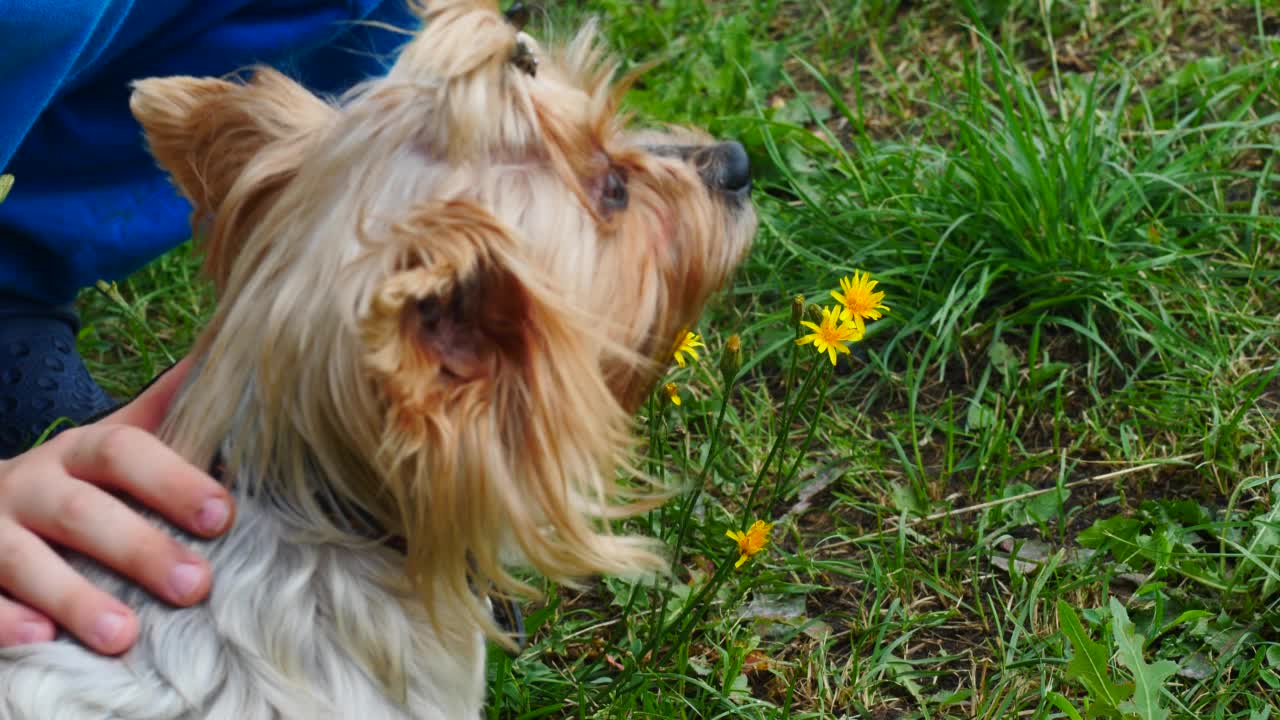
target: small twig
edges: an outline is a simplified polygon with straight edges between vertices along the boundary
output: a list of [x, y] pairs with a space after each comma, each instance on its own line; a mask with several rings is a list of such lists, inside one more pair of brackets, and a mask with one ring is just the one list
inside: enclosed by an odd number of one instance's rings
[[1061, 489], [1067, 489], [1116, 478], [1173, 463], [1184, 462], [1201, 454], [1194, 452], [1159, 461], [1122, 469], [1046, 488], [1039, 489], [962, 508], [942, 511], [911, 520], [903, 525], [899, 525], [869, 534], [820, 546], [823, 550], [859, 544], [896, 533], [903, 528], [911, 528], [923, 523], [969, 514], [1038, 496]]
[[566, 642], [580, 636], [590, 634], [613, 625], [617, 624], [622, 621], [622, 618], [616, 618], [596, 623], [579, 629], [564, 636], [561, 640]]

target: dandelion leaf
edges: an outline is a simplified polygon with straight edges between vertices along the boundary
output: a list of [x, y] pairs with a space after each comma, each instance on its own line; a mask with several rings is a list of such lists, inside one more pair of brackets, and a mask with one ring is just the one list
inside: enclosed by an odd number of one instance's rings
[[1086, 717], [1120, 718], [1118, 707], [1134, 690], [1130, 683], [1117, 683], [1113, 681], [1108, 670], [1110, 653], [1107, 646], [1091, 639], [1072, 607], [1060, 599], [1057, 604], [1060, 628], [1072, 647], [1073, 655], [1067, 666], [1067, 678], [1081, 684], [1089, 694], [1091, 700]]
[[1163, 703], [1162, 688], [1165, 680], [1178, 671], [1178, 665], [1172, 661], [1164, 660], [1149, 664], [1144, 661], [1144, 637], [1136, 633], [1134, 625], [1130, 620], [1123, 605], [1113, 597], [1109, 600], [1112, 617], [1112, 634], [1119, 650], [1118, 661], [1132, 672], [1135, 686], [1134, 696], [1117, 707], [1123, 712], [1133, 714], [1144, 720], [1166, 720], [1170, 715], [1170, 711]]

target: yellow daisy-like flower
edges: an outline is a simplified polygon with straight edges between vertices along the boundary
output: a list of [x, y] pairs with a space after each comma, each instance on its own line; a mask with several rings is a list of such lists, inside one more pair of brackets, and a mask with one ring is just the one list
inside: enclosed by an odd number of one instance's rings
[[687, 330], [673, 352], [674, 358], [677, 364], [682, 368], [686, 367], [685, 353], [691, 356], [693, 360], [698, 360], [699, 356], [695, 348], [704, 346], [699, 335]]
[[739, 568], [750, 558], [764, 550], [769, 542], [769, 535], [773, 525], [757, 519], [748, 529], [745, 533], [740, 531], [730, 530], [726, 532], [726, 536], [736, 541], [741, 556], [735, 564], [735, 568]]
[[840, 278], [840, 291], [832, 291], [831, 295], [844, 307], [843, 319], [851, 320], [858, 329], [860, 335], [865, 332], [864, 320], [876, 320], [882, 317], [881, 311], [888, 312], [889, 308], [882, 303], [886, 293], [873, 291], [878, 282], [872, 279], [868, 272], [855, 271], [851, 277]]
[[673, 382], [665, 384], [664, 388], [672, 403], [677, 406], [681, 405], [682, 401], [678, 392], [678, 387], [676, 383]]
[[796, 340], [797, 345], [813, 344], [819, 354], [826, 352], [834, 366], [836, 363], [837, 353], [850, 353], [847, 343], [860, 341], [864, 333], [863, 329], [845, 318], [844, 312], [831, 307], [822, 307], [822, 322], [818, 325], [810, 321], [801, 321], [802, 325], [815, 331]]

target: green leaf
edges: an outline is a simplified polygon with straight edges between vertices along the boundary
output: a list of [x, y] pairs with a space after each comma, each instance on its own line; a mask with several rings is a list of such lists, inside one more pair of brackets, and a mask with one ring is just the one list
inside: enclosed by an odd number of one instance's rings
[[1083, 720], [1082, 716], [1071, 704], [1069, 700], [1062, 695], [1056, 692], [1051, 692], [1045, 697], [1048, 701], [1067, 716], [1071, 720]]
[[1212, 614], [1207, 611], [1201, 610], [1188, 610], [1181, 613], [1172, 621], [1161, 629], [1159, 634], [1167, 633], [1176, 626], [1183, 624], [1193, 624], [1200, 619], [1205, 618], [1212, 617]]
[[996, 340], [991, 346], [989, 350], [989, 357], [992, 364], [1004, 374], [1008, 374], [1017, 370], [1017, 359], [1013, 352], [1007, 344], [1000, 340]]
[[1028, 515], [1038, 522], [1048, 522], [1058, 517], [1070, 491], [1065, 489], [1056, 489], [1050, 492], [1044, 493], [1028, 500], [1026, 508]]
[[914, 699], [918, 705], [925, 705], [925, 700], [923, 693], [923, 688], [915, 679], [919, 675], [913, 664], [890, 653], [886, 653], [884, 666], [890, 676], [906, 690]]
[[0, 174], [0, 204], [4, 201], [13, 185], [14, 181], [14, 176], [7, 174]]
[[748, 701], [752, 699], [752, 689], [749, 679], [746, 674], [739, 674], [735, 678], [727, 692], [728, 697], [734, 700], [741, 701]]
[[966, 419], [967, 427], [971, 430], [977, 430], [984, 429], [992, 425], [996, 418], [995, 413], [991, 408], [984, 405], [979, 401], [971, 400], [969, 406]]
[[1166, 720], [1171, 713], [1163, 704], [1162, 689], [1165, 680], [1177, 672], [1179, 666], [1172, 661], [1164, 660], [1149, 664], [1144, 661], [1144, 637], [1136, 632], [1134, 625], [1130, 620], [1124, 607], [1116, 598], [1111, 597], [1109, 605], [1112, 616], [1112, 635], [1119, 650], [1118, 661], [1133, 673], [1135, 688], [1133, 698], [1117, 706], [1123, 712], [1135, 714], [1143, 720]]
[[1070, 364], [1063, 362], [1051, 362], [1032, 368], [1029, 373], [1029, 383], [1032, 389], [1040, 388], [1048, 382], [1057, 378], [1070, 368]]
[[1119, 562], [1128, 562], [1139, 554], [1140, 544], [1139, 535], [1143, 526], [1141, 521], [1129, 517], [1117, 516], [1096, 521], [1078, 536], [1078, 542], [1085, 547], [1102, 551], [1109, 551]]
[[895, 483], [891, 487], [891, 496], [893, 504], [896, 510], [900, 512], [906, 512], [915, 515], [920, 515], [924, 514], [924, 508], [913, 491], [909, 488], [903, 485]]
[[1104, 644], [1092, 640], [1081, 623], [1073, 608], [1060, 599], [1057, 604], [1060, 628], [1072, 647], [1073, 655], [1067, 666], [1067, 678], [1080, 683], [1090, 695], [1092, 703], [1088, 713], [1090, 717], [1118, 717], [1117, 707], [1133, 690], [1132, 685], [1115, 683], [1108, 672], [1109, 650]]
[[1185, 88], [1198, 85], [1221, 76], [1225, 72], [1226, 64], [1222, 58], [1210, 56], [1197, 59], [1186, 64], [1179, 70], [1165, 77], [1164, 84], [1181, 88]]

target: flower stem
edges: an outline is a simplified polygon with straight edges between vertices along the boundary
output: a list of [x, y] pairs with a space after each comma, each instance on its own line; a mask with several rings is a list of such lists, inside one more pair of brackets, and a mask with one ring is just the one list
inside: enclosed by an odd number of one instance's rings
[[[707, 458], [700, 471], [693, 490], [682, 509], [678, 524], [678, 531], [672, 554], [671, 570], [673, 574], [683, 558], [683, 546], [688, 530], [690, 519], [695, 506], [705, 488], [706, 482], [719, 450], [718, 441], [722, 429], [733, 390], [736, 386], [736, 377], [725, 380], [727, 384], [722, 397], [716, 421], [712, 428]], [[641, 657], [652, 652], [662, 637], [664, 629], [662, 619], [665, 615], [669, 593], [662, 592], [653, 632]], [[633, 672], [629, 668], [619, 682], [628, 677]], [[634, 594], [627, 604], [629, 610]]]
[[762, 465], [753, 483], [752, 488], [747, 500], [742, 509], [742, 515], [740, 523], [744, 527], [752, 515], [751, 511], [763, 479], [782, 445], [789, 435], [789, 429], [795, 415], [807, 397], [822, 367], [821, 362], [815, 362], [812, 370], [795, 398], [795, 402], [790, 404], [784, 412], [784, 421], [765, 461]]
[[[771, 494], [768, 507], [772, 507], [780, 498], [782, 489], [786, 487], [793, 481], [804, 458], [813, 440], [828, 392], [833, 382], [833, 372], [827, 372], [826, 381], [822, 384], [813, 420], [809, 425], [808, 431], [789, 472], [782, 476], [775, 485]], [[818, 363], [819, 367], [824, 364]]]
[[709, 606], [708, 600], [724, 583], [730, 572], [735, 566], [736, 558], [732, 555], [722, 562], [715, 574], [699, 593], [690, 601], [685, 606], [669, 627], [678, 629], [678, 635], [676, 640], [666, 652], [659, 658], [656, 664], [661, 665], [669, 657], [672, 650], [681, 646], [686, 642], [693, 629], [705, 614]]
[[661, 460], [662, 450], [659, 443], [661, 426], [660, 411], [660, 405], [656, 398], [656, 393], [650, 393], [647, 406], [649, 422], [649, 448], [648, 459], [649, 465], [648, 472], [653, 475], [661, 472], [662, 464]]
[[[795, 386], [796, 377], [800, 347], [797, 343], [793, 342], [790, 349], [790, 363], [788, 373], [786, 378], [784, 402], [782, 414], [783, 419], [787, 415]], [[797, 323], [794, 326], [794, 334], [796, 341], [802, 336], [802, 326]]]
[[736, 385], [736, 379], [729, 382], [722, 397], [716, 422], [712, 429], [707, 458], [694, 485], [693, 491], [684, 505], [679, 522], [677, 535], [672, 558], [672, 572], [679, 566], [683, 552], [683, 546], [692, 512], [704, 489], [708, 476], [720, 449], [718, 441], [732, 393]]
[[[649, 416], [649, 431], [648, 474], [660, 480], [665, 473], [665, 465], [663, 461], [664, 453], [663, 447], [660, 442], [662, 435], [662, 405], [655, 392], [650, 394], [647, 405]], [[628, 599], [620, 616], [624, 623], [628, 622], [633, 607], [644, 584], [637, 581], [632, 587]], [[658, 522], [658, 528], [664, 524], [665, 516], [665, 505], [655, 510], [650, 511], [649, 521], [651, 532], [654, 524], [652, 516], [654, 512], [659, 513]], [[655, 593], [657, 583], [655, 578]]]
[[[613, 692], [614, 696], [628, 691], [630, 683], [640, 663], [648, 656], [650, 666], [659, 666], [666, 661], [674, 650], [681, 647], [687, 640], [693, 629], [708, 609], [707, 599], [723, 585], [736, 561], [734, 556], [730, 555], [721, 564], [714, 575], [696, 595], [686, 602], [679, 615], [669, 624], [662, 623], [662, 616], [665, 612], [665, 599], [656, 624], [656, 630], [643, 650], [613, 683]], [[660, 657], [654, 655], [661, 638], [669, 634], [671, 630], [677, 629], [676, 639]]]
[[[692, 513], [705, 487], [706, 481], [719, 449], [718, 442], [733, 390], [736, 385], [736, 378], [729, 379], [722, 398], [716, 422], [712, 428], [707, 458], [696, 481], [692, 492], [683, 506], [677, 526], [678, 530], [672, 553], [671, 571], [673, 575], [683, 559], [683, 547], [687, 534]], [[668, 593], [662, 593], [653, 633], [647, 645], [649, 652], [658, 645], [663, 630], [662, 619], [666, 611]], [[628, 603], [628, 610], [634, 598], [634, 594]]]

